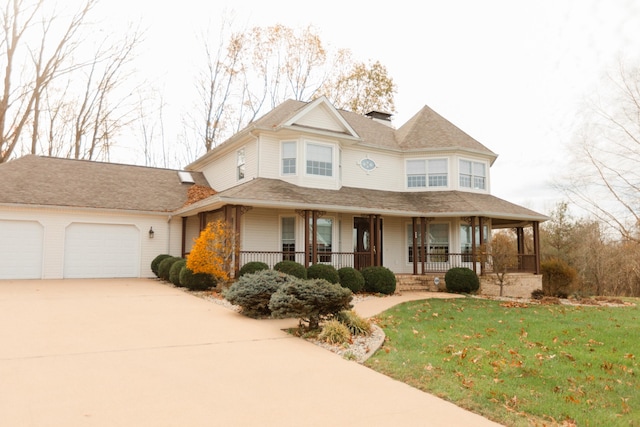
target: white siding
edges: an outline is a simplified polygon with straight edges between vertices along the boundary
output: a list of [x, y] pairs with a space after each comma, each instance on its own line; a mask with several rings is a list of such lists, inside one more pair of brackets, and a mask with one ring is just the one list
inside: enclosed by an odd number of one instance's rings
[[[219, 192], [248, 181], [258, 176], [258, 165], [259, 159], [256, 141], [251, 141], [247, 143], [235, 146], [224, 154], [206, 166], [202, 172], [212, 188]], [[237, 180], [237, 151], [243, 148], [245, 151], [245, 177], [241, 180]]]
[[241, 248], [244, 251], [280, 251], [280, 235], [279, 212], [276, 210], [262, 209], [252, 209], [245, 213], [242, 218], [242, 222], [241, 235], [242, 239]]
[[320, 129], [325, 129], [340, 132], [346, 131], [344, 127], [337, 119], [334, 113], [329, 110], [326, 106], [322, 105], [314, 109], [294, 123], [296, 124]]
[[[344, 147], [342, 155], [342, 185], [349, 187], [396, 191], [401, 191], [403, 188], [404, 178], [403, 171], [404, 169], [402, 156], [398, 154], [374, 150], [365, 150], [348, 147]], [[359, 166], [359, 162], [366, 157], [375, 161], [377, 166], [374, 170], [368, 172], [364, 170]]]

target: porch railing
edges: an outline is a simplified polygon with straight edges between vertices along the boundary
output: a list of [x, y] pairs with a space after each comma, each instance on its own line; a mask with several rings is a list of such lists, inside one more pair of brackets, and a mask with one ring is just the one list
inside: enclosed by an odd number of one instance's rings
[[[473, 268], [473, 256], [468, 253], [450, 253], [446, 254], [428, 254], [424, 264], [425, 272], [442, 273], [454, 267], [462, 267]], [[280, 261], [289, 260], [305, 265], [305, 252], [255, 251], [240, 251], [240, 267], [248, 262], [257, 261], [264, 262], [271, 268]], [[370, 264], [371, 253], [355, 252], [318, 252], [316, 262], [333, 265], [337, 269], [344, 267], [362, 267]], [[535, 272], [536, 257], [532, 254], [513, 254], [517, 261], [512, 268], [509, 268], [508, 272]], [[491, 256], [487, 256], [484, 266], [485, 272], [492, 272]], [[476, 256], [476, 270], [479, 274], [481, 270], [480, 256]], [[422, 274], [422, 262], [418, 260], [418, 269]], [[314, 264], [310, 258], [308, 264]]]

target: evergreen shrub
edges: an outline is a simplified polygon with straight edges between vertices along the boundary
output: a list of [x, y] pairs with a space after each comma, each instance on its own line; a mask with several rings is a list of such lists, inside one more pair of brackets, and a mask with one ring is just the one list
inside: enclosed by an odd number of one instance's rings
[[280, 272], [285, 273], [298, 278], [303, 279], [307, 279], [307, 270], [303, 265], [291, 260], [285, 260], [279, 262], [275, 265], [273, 269]]
[[262, 270], [268, 270], [269, 266], [266, 263], [258, 261], [253, 261], [245, 264], [240, 268], [238, 277], [241, 277], [246, 274], [252, 274]]
[[272, 296], [269, 305], [272, 315], [280, 318], [295, 317], [308, 324], [308, 329], [313, 330], [318, 329], [320, 321], [330, 316], [334, 316], [342, 310], [347, 310], [351, 308], [352, 292], [338, 284], [333, 284], [323, 279], [310, 279], [308, 280], [297, 280], [287, 283], [279, 288]]
[[171, 265], [169, 273], [169, 281], [176, 286], [181, 286], [180, 279], [180, 273], [182, 268], [186, 266], [186, 259], [179, 259]]
[[165, 258], [159, 263], [158, 268], [158, 277], [163, 280], [169, 282], [170, 278], [169, 276], [171, 267], [174, 263], [180, 260], [182, 258], [176, 257], [172, 256]]
[[339, 278], [339, 283], [344, 287], [350, 289], [354, 293], [361, 292], [364, 288], [364, 278], [360, 272], [354, 268], [350, 267], [343, 267], [338, 270]]
[[153, 259], [151, 263], [151, 269], [153, 273], [157, 276], [158, 276], [158, 267], [160, 263], [163, 259], [171, 257], [171, 255], [167, 254], [160, 254]]
[[447, 291], [453, 293], [474, 293], [480, 288], [480, 282], [478, 276], [473, 270], [463, 267], [455, 267], [448, 270], [445, 275], [445, 282]]
[[271, 297], [280, 287], [297, 279], [293, 276], [274, 270], [261, 270], [255, 273], [243, 275], [227, 289], [223, 291], [223, 295], [230, 303], [240, 306], [242, 313], [250, 317], [262, 317], [269, 316], [271, 312], [269, 305]]
[[390, 295], [394, 293], [396, 289], [396, 278], [394, 272], [383, 266], [371, 266], [363, 269], [361, 273], [364, 279], [364, 289], [366, 292], [386, 294], [386, 295]]
[[205, 273], [195, 273], [185, 265], [181, 270], [179, 276], [179, 281], [183, 287], [193, 291], [200, 291], [207, 290], [211, 288], [216, 286], [216, 281], [212, 275]]
[[339, 283], [340, 279], [338, 272], [333, 266], [326, 264], [315, 264], [307, 267], [307, 279], [324, 279], [333, 284]]

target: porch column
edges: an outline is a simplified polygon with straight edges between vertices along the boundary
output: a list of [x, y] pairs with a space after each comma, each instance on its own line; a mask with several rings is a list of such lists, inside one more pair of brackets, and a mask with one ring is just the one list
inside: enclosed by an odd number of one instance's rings
[[234, 265], [234, 277], [237, 278], [239, 274], [240, 266], [241, 227], [241, 217], [244, 212], [244, 206], [240, 205], [235, 205], [235, 232]]
[[417, 223], [417, 219], [416, 217], [412, 217], [412, 243], [413, 265], [413, 274], [416, 275], [418, 274], [418, 266], [417, 259], [418, 261], [417, 240], [417, 234], [418, 234], [416, 229]]
[[421, 264], [421, 272], [423, 275], [426, 274], [426, 249], [427, 231], [426, 233], [427, 225], [427, 219], [424, 217], [420, 217], [420, 237], [421, 235], [420, 244], [420, 249], [419, 249]]
[[377, 265], [376, 261], [376, 257], [377, 237], [377, 227], [376, 216], [370, 213], [369, 218], [369, 237], [368, 235], [369, 241], [369, 265], [373, 266]]
[[472, 258], [472, 262], [473, 272], [477, 274], [476, 256], [477, 252], [477, 246], [475, 230], [476, 224], [476, 218], [477, 217], [474, 216], [470, 217], [470, 222], [472, 234], [472, 248], [471, 252]]
[[533, 236], [535, 256], [535, 274], [540, 274], [541, 271], [540, 264], [541, 263], [540, 248], [539, 221], [535, 221], [532, 223], [533, 229]]
[[206, 228], [207, 223], [206, 220], [207, 212], [201, 212], [198, 214], [199, 222], [199, 230], [202, 231]]
[[525, 267], [524, 259], [525, 251], [525, 246], [524, 227], [517, 227], [516, 230], [517, 243], [518, 265], [518, 270], [523, 270]]
[[309, 268], [309, 254], [311, 249], [309, 245], [310, 245], [310, 228], [309, 221], [310, 219], [309, 210], [304, 210], [304, 221], [305, 223], [304, 228], [305, 232], [304, 233], [305, 237], [304, 254], [304, 264], [305, 268]]
[[186, 237], [187, 221], [187, 217], [182, 217], [182, 226], [181, 247], [181, 254], [182, 258], [185, 258], [186, 254]]
[[312, 225], [311, 230], [312, 236], [312, 258], [311, 262], [314, 266], [317, 262], [317, 227], [318, 211], [314, 210], [313, 212], [312, 210]]
[[380, 215], [375, 216], [376, 226], [375, 224], [376, 245], [375, 250], [376, 248], [376, 266], [382, 266], [382, 249], [381, 251], [382, 245], [382, 219]]
[[484, 233], [484, 217], [480, 217], [478, 218], [479, 226], [479, 235], [481, 255], [480, 258], [480, 275], [484, 275], [485, 273], [485, 254], [481, 252], [485, 251], [486, 253], [486, 248], [484, 245], [485, 238]]

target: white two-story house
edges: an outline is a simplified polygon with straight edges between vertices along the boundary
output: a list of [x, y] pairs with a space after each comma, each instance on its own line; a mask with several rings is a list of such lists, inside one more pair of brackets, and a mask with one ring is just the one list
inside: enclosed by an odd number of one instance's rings
[[454, 266], [466, 266], [481, 273], [486, 264], [477, 261], [494, 228], [516, 228], [520, 239], [524, 239], [523, 228], [533, 228], [534, 250], [526, 255], [521, 241], [520, 268], [539, 273], [538, 226], [545, 216], [492, 196], [490, 169], [497, 155], [426, 106], [397, 130], [392, 127], [389, 115], [373, 112], [366, 116], [336, 109], [323, 97], [309, 103], [288, 100], [186, 168], [204, 175], [216, 194], [174, 212], [184, 220], [184, 252], [205, 223], [216, 218], [223, 218], [234, 223], [241, 240], [241, 255], [237, 264], [258, 260], [272, 265], [285, 258], [307, 265], [318, 262], [360, 268], [371, 265], [382, 265], [399, 274], [416, 274], [445, 271]]
[[[29, 156], [0, 165], [0, 180], [5, 188], [0, 194], [0, 260], [15, 260], [0, 267], [0, 278], [123, 277], [148, 277], [150, 261], [161, 252], [187, 257], [194, 240], [210, 220], [223, 219], [234, 225], [239, 238], [240, 253], [235, 262], [235, 270], [248, 261], [263, 261], [271, 266], [282, 260], [294, 260], [302, 264], [327, 263], [336, 267], [382, 265], [399, 274], [419, 275], [444, 272], [452, 267], [466, 266], [480, 273], [491, 266], [484, 255], [492, 230], [507, 228], [517, 229], [520, 270], [539, 274], [539, 224], [548, 217], [490, 195], [490, 169], [497, 155], [426, 106], [399, 128], [393, 128], [389, 115], [373, 112], [366, 116], [336, 109], [325, 97], [310, 102], [287, 101], [180, 171]], [[532, 229], [533, 242], [525, 254], [525, 228]]]

